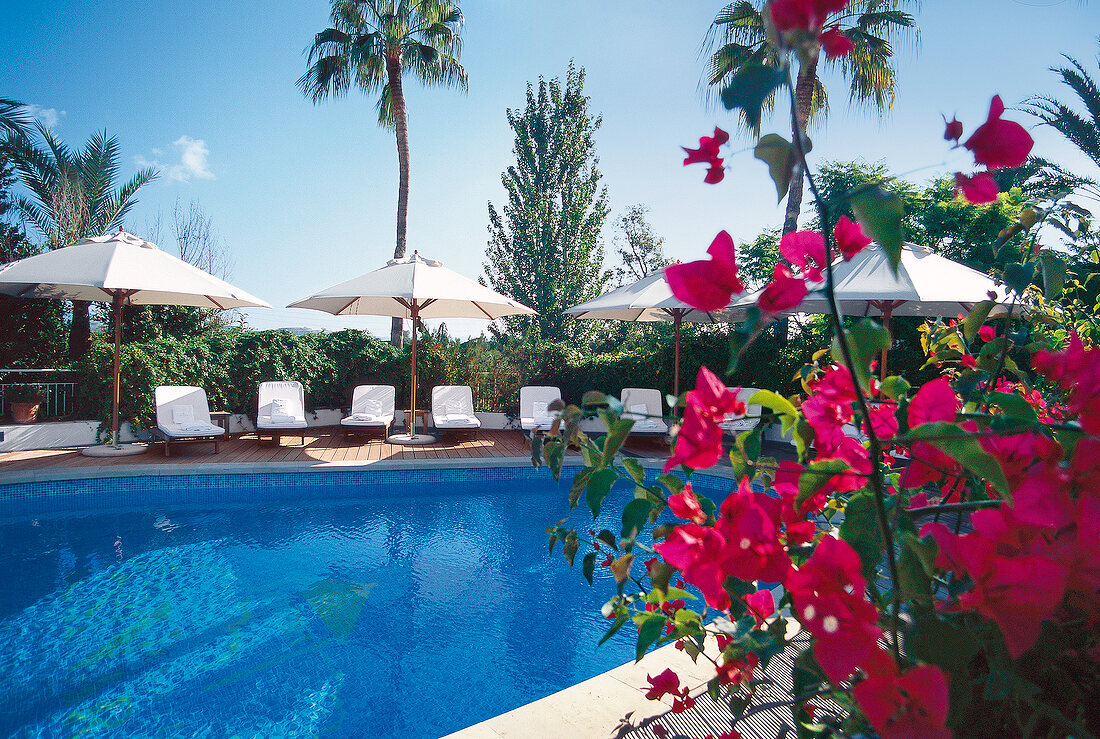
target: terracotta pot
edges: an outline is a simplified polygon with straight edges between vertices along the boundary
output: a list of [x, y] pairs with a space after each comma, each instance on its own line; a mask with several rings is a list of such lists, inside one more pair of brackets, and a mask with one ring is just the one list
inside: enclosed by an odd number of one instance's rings
[[31, 402], [11, 402], [11, 410], [13, 422], [17, 424], [27, 424], [32, 423], [36, 420], [39, 407], [39, 403]]

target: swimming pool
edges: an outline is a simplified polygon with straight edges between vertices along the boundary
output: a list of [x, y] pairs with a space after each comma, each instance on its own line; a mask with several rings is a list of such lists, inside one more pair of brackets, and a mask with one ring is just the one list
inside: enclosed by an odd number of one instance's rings
[[544, 470], [496, 468], [217, 475], [92, 480], [0, 487], [0, 733], [21, 736], [440, 736], [536, 699], [633, 659], [631, 638], [614, 639], [596, 649], [606, 624], [597, 611], [610, 590], [606, 582], [590, 589], [559, 555], [547, 556], [545, 527], [567, 514], [566, 480], [558, 487]]

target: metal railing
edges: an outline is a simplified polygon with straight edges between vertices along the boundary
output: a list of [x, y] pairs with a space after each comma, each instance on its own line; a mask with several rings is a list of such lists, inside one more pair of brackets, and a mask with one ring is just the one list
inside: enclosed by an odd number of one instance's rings
[[76, 382], [70, 379], [76, 373], [70, 370], [46, 369], [12, 369], [0, 369], [0, 417], [9, 414], [13, 395], [18, 388], [39, 388], [43, 398], [38, 414], [38, 419], [63, 417], [72, 414], [75, 408]]

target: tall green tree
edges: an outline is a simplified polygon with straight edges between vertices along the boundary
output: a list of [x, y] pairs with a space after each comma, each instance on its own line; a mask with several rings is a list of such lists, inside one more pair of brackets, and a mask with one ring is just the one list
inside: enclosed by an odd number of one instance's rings
[[[395, 131], [399, 166], [395, 259], [405, 256], [410, 173], [410, 161], [406, 105], [403, 89], [405, 74], [427, 85], [446, 85], [467, 90], [467, 74], [459, 62], [462, 45], [460, 32], [464, 19], [457, 2], [450, 0], [333, 0], [330, 17], [333, 25], [318, 33], [308, 51], [308, 68], [296, 84], [315, 104], [330, 97], [342, 97], [353, 85], [368, 95], [378, 94], [379, 125]], [[394, 317], [391, 326], [391, 343], [398, 348], [402, 342], [402, 320]]]
[[501, 212], [489, 202], [490, 234], [484, 271], [489, 286], [537, 310], [540, 315], [504, 318], [509, 331], [533, 340], [576, 338], [587, 330], [562, 312], [565, 308], [598, 295], [610, 277], [603, 267], [604, 252], [599, 236], [608, 212], [606, 188], [601, 186], [594, 137], [603, 120], [589, 111], [589, 99], [583, 92], [584, 71], [570, 64], [563, 84], [558, 78], [548, 81], [540, 77], [537, 89], [529, 82], [525, 109], [507, 111], [508, 122], [515, 132], [513, 152], [517, 162], [501, 174], [508, 199]]
[[[880, 111], [887, 111], [895, 99], [897, 79], [894, 67], [892, 39], [901, 34], [917, 36], [916, 19], [901, 8], [918, 4], [917, 0], [853, 0], [845, 11], [832, 14], [825, 24], [837, 27], [854, 42], [855, 49], [848, 55], [835, 60], [824, 60], [825, 67], [835, 67], [849, 81], [849, 98], [852, 103], [871, 106]], [[769, 35], [769, 25], [764, 16], [768, 6], [764, 0], [739, 0], [725, 6], [717, 15], [704, 40], [704, 48], [708, 54], [705, 78], [706, 86], [716, 92], [725, 88], [739, 71], [754, 65], [781, 66], [780, 52]], [[822, 63], [820, 50], [799, 60], [795, 82], [795, 109], [792, 118], [792, 136], [805, 136], [809, 121], [828, 114], [829, 100], [820, 77]], [[803, 173], [796, 168], [790, 184], [782, 233], [796, 231], [803, 198]], [[766, 105], [775, 105], [771, 95]]]
[[655, 234], [647, 219], [650, 209], [642, 204], [636, 204], [628, 207], [614, 222], [616, 232], [611, 241], [621, 263], [612, 270], [613, 278], [618, 286], [629, 284], [669, 264], [669, 260], [665, 256], [663, 250], [664, 238]]
[[[1079, 111], [1072, 105], [1051, 96], [1033, 96], [1026, 101], [1022, 108], [1059, 132], [1100, 168], [1100, 86], [1079, 61], [1064, 55], [1070, 65], [1050, 68], [1061, 78], [1061, 82], [1075, 94], [1084, 111]], [[1095, 196], [1100, 194], [1096, 181], [1086, 183]]]
[[[36, 123], [41, 144], [24, 137], [10, 138], [12, 160], [28, 194], [15, 196], [13, 203], [24, 219], [45, 237], [47, 248], [61, 248], [83, 238], [101, 235], [122, 225], [126, 215], [136, 203], [136, 192], [159, 175], [154, 168], [142, 169], [124, 184], [116, 187], [120, 166], [120, 147], [116, 137], [108, 137], [106, 132], [93, 134], [80, 152], [71, 150], [49, 129]], [[88, 301], [73, 301], [68, 347], [70, 358], [76, 359], [88, 351], [91, 338]]]

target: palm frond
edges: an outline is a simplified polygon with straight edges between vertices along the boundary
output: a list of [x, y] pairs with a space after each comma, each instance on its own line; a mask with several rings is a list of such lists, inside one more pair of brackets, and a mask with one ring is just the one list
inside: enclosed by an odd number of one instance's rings
[[1048, 96], [1033, 96], [1021, 104], [1021, 109], [1039, 119], [1043, 125], [1049, 125], [1060, 133], [1100, 167], [1100, 88], [1095, 81], [1077, 60], [1066, 56], [1071, 66], [1050, 68], [1061, 77], [1062, 83], [1071, 89], [1085, 109], [1084, 115], [1058, 99]]
[[24, 104], [14, 100], [0, 97], [0, 131], [20, 136], [26, 136], [31, 125], [31, 118]]
[[95, 229], [101, 233], [106, 233], [122, 225], [126, 215], [137, 202], [134, 198], [137, 191], [143, 186], [158, 177], [159, 173], [153, 168], [146, 168], [137, 173], [115, 193], [108, 197], [103, 204], [95, 224]]

